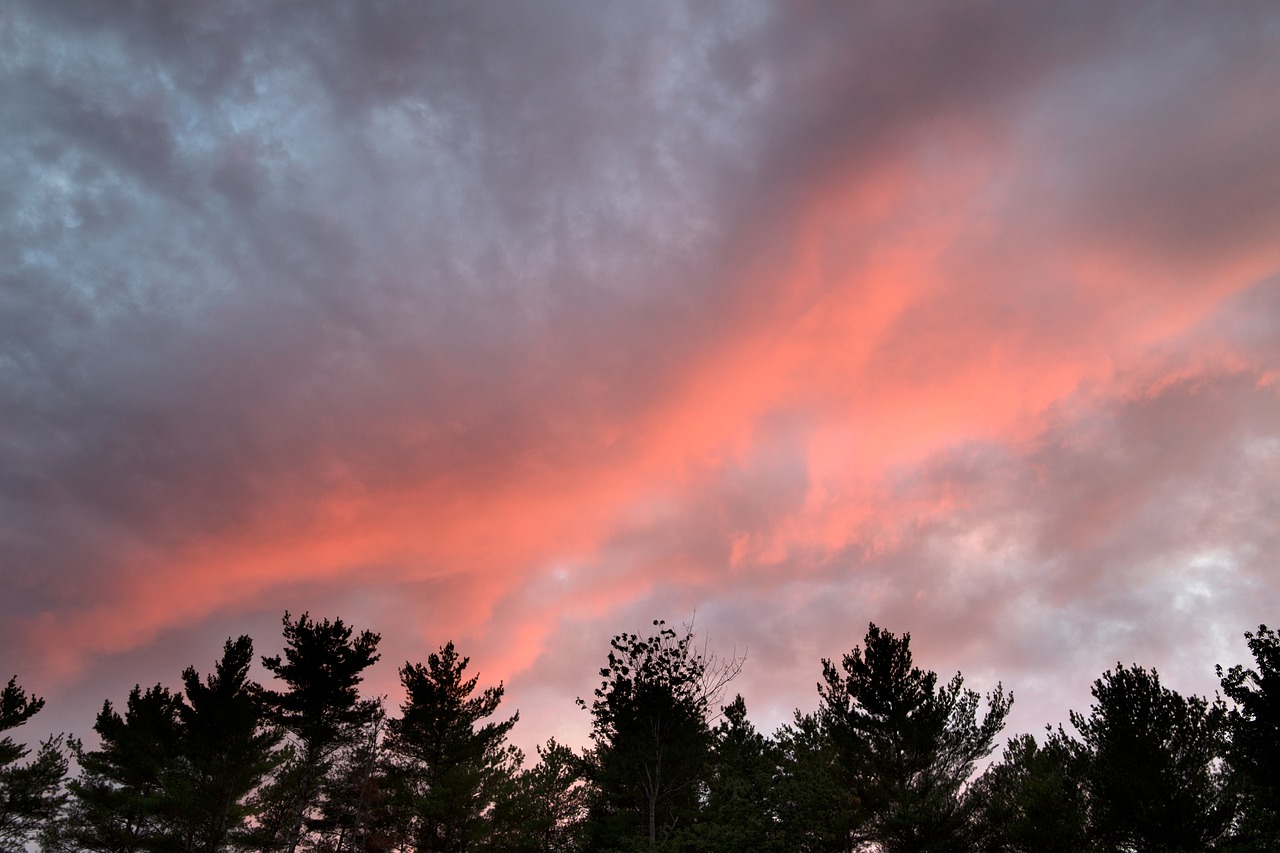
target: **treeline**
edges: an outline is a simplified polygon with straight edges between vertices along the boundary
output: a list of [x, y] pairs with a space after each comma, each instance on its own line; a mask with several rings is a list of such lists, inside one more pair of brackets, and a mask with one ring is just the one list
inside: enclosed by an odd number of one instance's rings
[[[97, 749], [59, 735], [30, 750], [7, 736], [0, 739], [0, 849], [61, 851], [457, 851], [1087, 851], [1280, 851], [1280, 638], [1265, 626], [1245, 635], [1255, 666], [1218, 669], [1224, 700], [1182, 695], [1162, 684], [1155, 670], [1118, 665], [1094, 682], [1090, 710], [1070, 713], [1070, 728], [1016, 736], [981, 775], [975, 769], [992, 753], [1014, 698], [999, 687], [985, 697], [914, 665], [909, 636], [870, 626], [863, 643], [838, 662], [824, 660], [818, 707], [767, 736], [751, 725], [741, 696], [720, 704], [743, 659], [723, 659], [696, 645], [693, 633], [655, 622], [651, 635], [623, 634], [612, 639], [594, 696], [577, 702], [592, 718], [592, 745], [578, 753], [551, 739], [530, 763], [507, 739], [519, 716], [500, 715], [503, 686], [482, 687], [451, 643], [399, 671], [406, 695], [397, 717], [359, 691], [364, 672], [378, 660], [379, 635], [334, 621], [284, 614], [284, 654], [260, 659], [275, 684], [266, 688], [248, 677], [254, 656], [251, 638], [230, 639], [209, 675], [187, 668], [179, 693], [160, 685], [133, 688], [122, 710], [106, 701], [96, 719]], [[44, 706], [10, 679], [0, 702], [0, 732], [20, 726]]]

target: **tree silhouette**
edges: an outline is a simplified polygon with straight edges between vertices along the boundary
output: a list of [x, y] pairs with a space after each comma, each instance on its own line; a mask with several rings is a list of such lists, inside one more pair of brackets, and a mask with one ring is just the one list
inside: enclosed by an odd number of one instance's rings
[[778, 766], [772, 793], [778, 830], [783, 849], [803, 853], [847, 853], [859, 818], [849, 806], [845, 775], [836, 746], [818, 715], [797, 710], [791, 723], [781, 727], [776, 736]]
[[707, 852], [752, 850], [758, 853], [788, 849], [782, 843], [778, 827], [777, 812], [773, 796], [779, 758], [776, 745], [759, 733], [747, 718], [745, 700], [739, 695], [722, 710], [723, 718], [712, 731], [711, 756], [705, 781], [706, 795], [701, 820], [704, 827], [698, 842], [699, 849]]
[[[30, 750], [6, 735], [0, 738], [0, 849], [22, 849], [58, 821], [66, 796], [61, 787], [69, 765], [63, 750], [63, 736], [52, 737], [41, 743], [34, 758], [25, 764], [16, 763], [29, 756]], [[0, 692], [0, 733], [24, 724], [44, 707], [44, 699], [26, 695], [14, 676]]]
[[463, 853], [480, 845], [491, 833], [492, 810], [503, 782], [511, 777], [522, 760], [518, 751], [506, 744], [506, 736], [518, 719], [518, 714], [499, 722], [481, 722], [495, 714], [504, 693], [503, 685], [487, 688], [473, 696], [479, 676], [464, 677], [470, 659], [459, 657], [451, 641], [421, 664], [406, 663], [400, 670], [407, 697], [401, 708], [402, 716], [389, 722], [388, 752], [397, 757], [390, 779], [407, 809], [408, 836], [415, 850], [445, 853]]
[[268, 726], [260, 686], [247, 677], [254, 652], [251, 638], [243, 635], [235, 640], [228, 639], [214, 672], [203, 681], [193, 666], [183, 672], [185, 702], [177, 709], [181, 726], [179, 752], [182, 761], [169, 775], [166, 786], [187, 850], [211, 853], [224, 849], [230, 838], [241, 830], [252, 809], [246, 801], [281, 759], [273, 752], [282, 735]]
[[277, 811], [287, 815], [263, 826], [278, 830], [280, 837], [258, 837], [258, 842], [265, 849], [282, 849], [294, 853], [303, 837], [306, 817], [322, 794], [333, 758], [339, 749], [353, 742], [377, 713], [377, 702], [360, 699], [358, 688], [365, 670], [380, 658], [376, 651], [380, 636], [367, 630], [353, 636], [353, 629], [338, 619], [315, 622], [305, 612], [294, 622], [286, 611], [283, 618], [284, 656], [262, 657], [262, 664], [289, 688], [283, 691], [263, 691], [274, 721], [292, 737], [294, 747], [274, 791], [287, 805], [276, 804]]
[[1072, 711], [1069, 718], [1082, 737], [1079, 746], [1079, 770], [1088, 796], [1091, 840], [1105, 850], [1166, 851], [1202, 851], [1211, 849], [1228, 828], [1232, 814], [1217, 767], [1223, 744], [1225, 707], [1196, 696], [1185, 697], [1161, 685], [1156, 671], [1134, 666], [1127, 668], [1119, 664], [1095, 681], [1091, 691], [1096, 700], [1088, 716]]
[[136, 685], [129, 695], [123, 717], [106, 701], [93, 727], [101, 742], [98, 750], [86, 751], [77, 743], [72, 746], [82, 773], [68, 785], [75, 798], [71, 813], [70, 835], [82, 850], [115, 853], [172, 847], [178, 845], [173, 828], [174, 805], [166, 786], [170, 776], [179, 769], [181, 698], [159, 684], [144, 691]]
[[631, 633], [613, 637], [607, 665], [599, 671], [602, 679], [590, 708], [593, 720], [592, 737], [595, 746], [590, 774], [594, 792], [589, 819], [589, 848], [601, 850], [632, 846], [642, 838], [649, 850], [657, 849], [660, 841], [673, 841], [675, 832], [692, 826], [699, 811], [701, 788], [712, 743], [707, 710], [742, 666], [737, 657], [722, 661], [694, 647], [691, 626], [681, 634], [655, 619], [656, 633], [646, 638]]
[[964, 796], [964, 786], [978, 760], [989, 755], [1013, 700], [998, 686], [987, 698], [988, 709], [980, 724], [977, 718], [979, 695], [964, 688], [961, 674], [939, 688], [936, 674], [913, 666], [909, 633], [900, 638], [871, 624], [865, 639], [866, 649], [856, 648], [843, 658], [843, 674], [828, 660], [823, 661], [824, 683], [819, 685], [822, 718], [841, 755], [851, 796], [849, 805], [863, 820], [854, 833], [854, 841], [878, 843], [886, 852], [967, 850], [975, 804]]
[[1246, 632], [1245, 636], [1255, 662], [1255, 667], [1234, 666], [1225, 674], [1217, 667], [1224, 694], [1235, 703], [1228, 715], [1229, 745], [1227, 754], [1236, 785], [1242, 796], [1242, 818], [1239, 838], [1246, 849], [1259, 850], [1280, 850], [1280, 777], [1276, 769], [1280, 764], [1280, 637], [1265, 625], [1260, 625], [1256, 633]]
[[1083, 853], [1087, 848], [1088, 811], [1084, 792], [1076, 771], [1074, 746], [1062, 730], [1049, 730], [1044, 745], [1038, 745], [1033, 735], [1023, 734], [1010, 740], [1000, 762], [989, 768], [977, 782], [975, 793], [982, 805], [981, 827], [985, 849], [1004, 851], [1008, 853]]
[[578, 839], [587, 811], [590, 791], [584, 783], [584, 762], [572, 749], [552, 739], [536, 747], [539, 759], [534, 767], [520, 772], [514, 780], [509, 795], [498, 804], [496, 819], [502, 829], [495, 848], [512, 853], [570, 853], [578, 849]]

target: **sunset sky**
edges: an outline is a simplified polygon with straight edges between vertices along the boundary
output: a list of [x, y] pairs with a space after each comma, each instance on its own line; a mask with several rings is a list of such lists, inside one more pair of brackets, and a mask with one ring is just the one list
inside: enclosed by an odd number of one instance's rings
[[1006, 732], [1035, 731], [1089, 705], [1089, 683], [1118, 661], [1157, 667], [1169, 687], [1212, 695], [1215, 665], [1246, 659], [1243, 631], [1280, 620], [1280, 8], [1275, 3], [479, 2], [102, 2], [14, 0], [0, 11], [0, 671], [49, 702], [30, 730], [87, 733], [104, 698], [121, 704], [133, 683], [175, 685], [187, 664], [209, 671], [227, 635], [252, 634], [260, 654], [277, 654], [285, 609], [380, 631], [383, 655], [366, 686], [399, 702], [396, 668], [453, 639], [486, 686], [504, 680], [517, 744], [584, 739], [589, 719], [572, 700], [590, 694], [613, 633], [690, 620], [721, 654], [748, 654], [737, 689], [765, 732], [816, 704], [821, 661], [860, 644], [869, 621], [912, 636], [918, 663], [986, 692], [1000, 679], [1017, 697]]

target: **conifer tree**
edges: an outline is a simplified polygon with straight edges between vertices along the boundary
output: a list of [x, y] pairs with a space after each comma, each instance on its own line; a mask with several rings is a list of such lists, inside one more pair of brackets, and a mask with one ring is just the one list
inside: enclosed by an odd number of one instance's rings
[[352, 743], [377, 713], [378, 702], [361, 699], [358, 690], [365, 670], [380, 658], [376, 651], [380, 636], [367, 630], [357, 634], [339, 619], [316, 622], [305, 612], [294, 622], [286, 611], [283, 618], [284, 656], [262, 657], [262, 663], [288, 689], [263, 691], [273, 721], [287, 733], [292, 743], [282, 770], [268, 792], [269, 798], [261, 802], [265, 819], [260, 823], [255, 841], [264, 850], [284, 850], [294, 853], [306, 835], [307, 820], [323, 794], [334, 759], [341, 748]]
[[111, 853], [160, 849], [181, 849], [173, 828], [173, 804], [166, 786], [169, 776], [179, 768], [181, 698], [159, 684], [144, 691], [136, 685], [129, 695], [123, 717], [106, 700], [93, 727], [100, 740], [100, 748], [86, 752], [78, 743], [73, 747], [81, 773], [68, 786], [74, 796], [69, 831], [81, 850]]
[[985, 848], [1013, 853], [1084, 853], [1088, 848], [1088, 806], [1077, 768], [1074, 745], [1060, 728], [1048, 731], [1044, 744], [1038, 744], [1033, 735], [1026, 734], [1010, 739], [1001, 761], [988, 768], [976, 785], [976, 793], [982, 808], [980, 826]]
[[[62, 736], [51, 737], [40, 744], [34, 759], [22, 764], [17, 763], [31, 754], [29, 749], [6, 735], [0, 738], [0, 850], [19, 850], [48, 830], [59, 820], [66, 795], [62, 789], [68, 766]], [[44, 699], [26, 695], [14, 676], [0, 692], [0, 733], [24, 724], [44, 707]]]
[[847, 853], [860, 818], [850, 806], [840, 754], [831, 735], [817, 715], [796, 710], [792, 723], [782, 726], [775, 736], [778, 764], [772, 795], [781, 845], [784, 850], [800, 853]]
[[963, 851], [970, 847], [974, 804], [963, 792], [977, 760], [989, 755], [1012, 702], [999, 686], [987, 696], [987, 714], [978, 722], [978, 693], [964, 689], [961, 674], [939, 687], [936, 673], [914, 667], [908, 633], [899, 637], [870, 624], [863, 649], [857, 647], [843, 659], [843, 675], [830, 660], [823, 660], [824, 683], [819, 685], [822, 721], [833, 737], [846, 772], [850, 807], [861, 819], [854, 841], [876, 843], [887, 853]]
[[1217, 769], [1223, 746], [1225, 706], [1196, 696], [1185, 697], [1161, 684], [1157, 671], [1117, 665], [1114, 671], [1105, 672], [1091, 687], [1095, 702], [1088, 716], [1072, 710], [1070, 720], [1080, 734], [1078, 768], [1088, 798], [1091, 842], [1103, 850], [1202, 851], [1212, 849], [1229, 827], [1234, 810]]
[[247, 677], [253, 657], [252, 639], [245, 635], [225, 642], [223, 655], [212, 674], [202, 680], [193, 666], [183, 672], [185, 701], [178, 709], [180, 726], [179, 765], [168, 777], [167, 792], [174, 805], [175, 818], [184, 841], [184, 849], [209, 853], [224, 850], [232, 838], [240, 834], [252, 810], [247, 800], [279, 761], [274, 749], [282, 735], [268, 724], [260, 686]]
[[789, 849], [782, 842], [779, 832], [775, 784], [779, 756], [776, 745], [757, 731], [748, 719], [744, 698], [739, 694], [730, 704], [722, 708], [722, 720], [712, 731], [712, 748], [706, 783], [705, 801], [701, 817], [702, 829], [697, 847], [709, 853], [749, 850], [765, 853]]
[[406, 663], [401, 669], [401, 680], [407, 693], [400, 718], [389, 721], [388, 751], [396, 758], [391, 777], [407, 819], [408, 835], [415, 850], [443, 853], [462, 853], [485, 846], [493, 837], [493, 808], [523, 759], [505, 740], [519, 714], [505, 720], [485, 722], [496, 712], [505, 690], [502, 685], [486, 688], [474, 696], [479, 676], [465, 677], [469, 659], [458, 655], [451, 641], [429, 656], [426, 665]]
[[519, 773], [503, 798], [497, 804], [495, 818], [500, 830], [496, 848], [510, 853], [568, 853], [580, 849], [579, 840], [588, 805], [589, 790], [585, 784], [583, 759], [572, 750], [551, 737], [545, 745], [536, 746], [539, 761], [532, 767]]

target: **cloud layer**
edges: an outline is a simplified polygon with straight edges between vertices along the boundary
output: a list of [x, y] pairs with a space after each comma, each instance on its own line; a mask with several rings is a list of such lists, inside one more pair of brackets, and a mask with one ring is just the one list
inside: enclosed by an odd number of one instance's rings
[[311, 611], [382, 631], [386, 658], [371, 687], [395, 695], [395, 665], [454, 639], [489, 682], [505, 679], [527, 741], [582, 735], [571, 699], [587, 693], [610, 634], [692, 614], [720, 649], [750, 649], [741, 689], [765, 727], [814, 704], [819, 662], [859, 643], [868, 620], [914, 634], [922, 664], [1019, 695], [1011, 727], [1030, 731], [1086, 703], [1088, 682], [1117, 660], [1156, 664], [1180, 690], [1212, 691], [1212, 665], [1244, 656], [1240, 634], [1280, 609], [1280, 191], [1279, 16], [1267, 2], [1211, 9], [1045, 4], [600, 4], [136, 2], [125, 7], [40, 0], [0, 12], [0, 495], [1, 664], [84, 732], [102, 698], [212, 660], [224, 636], [246, 631], [274, 651], [281, 610]]

